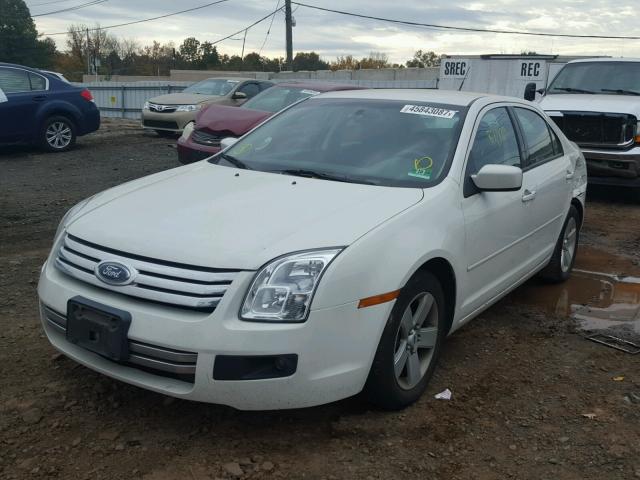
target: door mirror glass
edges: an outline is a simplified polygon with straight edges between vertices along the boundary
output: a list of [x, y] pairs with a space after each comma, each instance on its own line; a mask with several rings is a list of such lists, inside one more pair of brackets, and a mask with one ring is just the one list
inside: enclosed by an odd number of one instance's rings
[[245, 100], [248, 98], [246, 93], [237, 91], [233, 94], [232, 98], [238, 100]]
[[524, 99], [529, 101], [533, 101], [535, 100], [536, 92], [536, 84], [534, 83], [528, 83], [525, 88], [524, 95]]
[[220, 145], [222, 150], [224, 150], [229, 147], [230, 147], [235, 144], [238, 140], [238, 138], [232, 137], [226, 137], [220, 141]]
[[521, 168], [509, 165], [487, 164], [482, 167], [477, 173], [471, 176], [472, 180], [478, 189], [482, 191], [518, 191], [522, 186], [523, 173]]

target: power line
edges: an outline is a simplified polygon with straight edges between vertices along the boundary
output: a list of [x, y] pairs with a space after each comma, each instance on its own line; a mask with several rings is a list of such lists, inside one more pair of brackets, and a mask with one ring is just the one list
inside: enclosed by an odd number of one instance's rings
[[244, 32], [244, 31], [249, 29], [265, 20], [271, 16], [282, 10], [285, 7], [281, 7], [261, 18], [250, 25], [221, 39], [209, 43], [213, 45], [220, 43], [234, 36]]
[[72, 0], [54, 0], [52, 1], [41, 3], [31, 5], [27, 5], [28, 7], [29, 8], [46, 5], [58, 3], [65, 3], [70, 1]]
[[333, 13], [361, 18], [381, 21], [390, 23], [431, 28], [460, 31], [487, 33], [508, 34], [549, 37], [583, 38], [639, 40], [640, 36], [617, 36], [595, 35], [584, 35], [556, 33], [547, 33], [523, 31], [516, 31], [489, 29], [462, 27], [408, 21], [379, 17], [331, 9], [292, 1], [292, 3], [302, 7]]
[[276, 15], [279, 9], [278, 9], [280, 1], [281, 0], [277, 0], [276, 9], [273, 14], [271, 18], [271, 22], [270, 23], [263, 42], [260, 48], [258, 55], [261, 55], [261, 53], [267, 41], [269, 35]]
[[60, 13], [72, 11], [106, 2], [108, 0], [93, 0], [82, 4], [54, 11], [47, 12], [34, 15], [30, 15], [33, 17], [37, 17], [50, 15]]
[[[134, 21], [118, 24], [110, 25], [102, 27], [98, 27], [87, 29], [90, 31], [103, 30], [125, 26], [147, 22], [169, 17], [197, 10], [211, 6], [229, 1], [230, 0], [218, 0], [206, 4], [172, 13], [162, 15], [145, 19]], [[44, 36], [65, 35], [69, 32], [56, 32], [54, 33], [44, 33], [38, 35], [40, 36]]]

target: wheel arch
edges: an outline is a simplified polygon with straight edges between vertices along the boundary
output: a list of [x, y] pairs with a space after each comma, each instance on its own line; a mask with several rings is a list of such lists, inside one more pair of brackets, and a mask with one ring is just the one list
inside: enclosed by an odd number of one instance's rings
[[584, 219], [584, 207], [581, 201], [578, 199], [574, 197], [571, 201], [571, 205], [575, 207], [578, 213], [579, 217], [579, 227], [582, 227]]
[[450, 262], [442, 257], [434, 257], [423, 263], [416, 271], [426, 271], [434, 275], [438, 280], [444, 292], [446, 305], [446, 311], [447, 331], [450, 331], [453, 321], [456, 309], [457, 293], [457, 282], [455, 272]]

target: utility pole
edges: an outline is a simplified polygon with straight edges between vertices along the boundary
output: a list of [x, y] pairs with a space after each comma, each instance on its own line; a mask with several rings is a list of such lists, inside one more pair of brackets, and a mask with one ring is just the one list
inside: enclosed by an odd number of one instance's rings
[[286, 33], [286, 66], [287, 70], [292, 70], [293, 53], [292, 36], [292, 13], [291, 0], [285, 0], [285, 11]]

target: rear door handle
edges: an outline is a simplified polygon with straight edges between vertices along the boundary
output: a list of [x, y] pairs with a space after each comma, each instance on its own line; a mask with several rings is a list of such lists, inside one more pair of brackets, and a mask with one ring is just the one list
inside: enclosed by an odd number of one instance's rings
[[528, 202], [534, 199], [536, 195], [536, 191], [531, 191], [527, 189], [526, 189], [522, 197], [522, 201], [524, 202]]
[[46, 96], [44, 95], [38, 95], [31, 98], [35, 101], [42, 101], [46, 99]]

